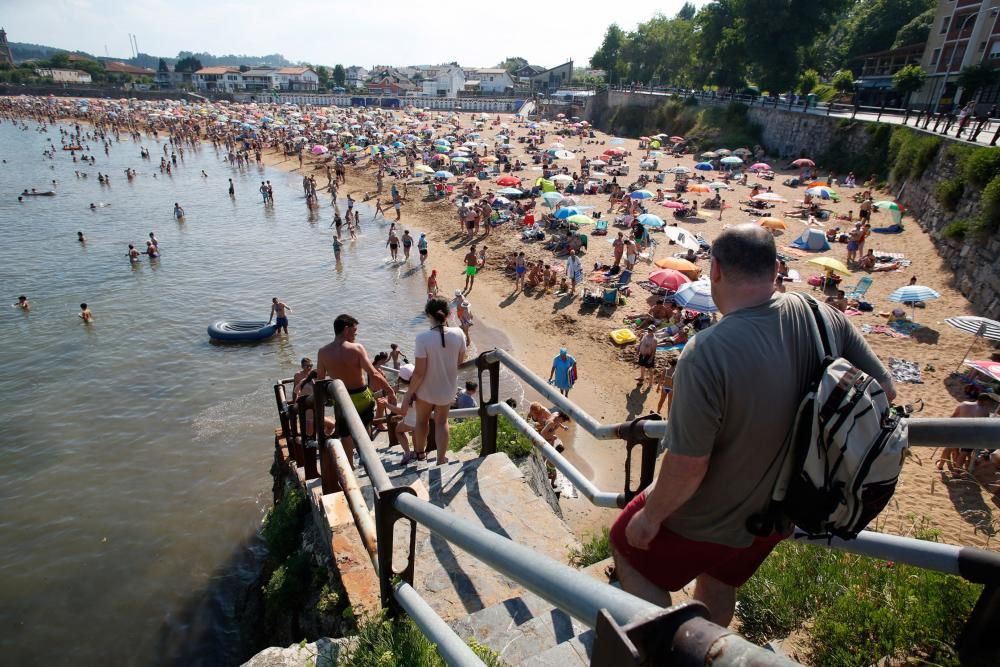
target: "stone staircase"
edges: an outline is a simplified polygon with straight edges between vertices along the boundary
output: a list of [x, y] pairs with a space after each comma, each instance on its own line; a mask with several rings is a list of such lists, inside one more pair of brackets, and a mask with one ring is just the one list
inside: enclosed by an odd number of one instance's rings
[[[416, 535], [414, 588], [463, 639], [472, 639], [496, 651], [507, 665], [557, 665], [564, 667], [588, 664], [594, 635], [588, 628], [521, 586], [418, 525]], [[450, 462], [440, 467], [430, 462], [415, 462], [403, 467], [399, 450], [391, 450], [382, 442], [376, 442], [383, 464], [394, 485], [413, 487], [418, 496], [463, 518], [563, 563], [570, 549], [578, 546], [577, 540], [544, 499], [534, 493], [515, 464], [503, 453], [480, 458], [471, 449], [449, 454]], [[347, 594], [356, 610], [373, 611], [379, 608], [378, 583], [340, 493], [321, 497], [317, 488], [312, 494], [313, 504], [323, 504], [334, 554]], [[361, 466], [355, 472], [370, 510], [373, 506], [373, 489]], [[406, 534], [397, 527], [396, 552], [397, 569], [405, 560]]]

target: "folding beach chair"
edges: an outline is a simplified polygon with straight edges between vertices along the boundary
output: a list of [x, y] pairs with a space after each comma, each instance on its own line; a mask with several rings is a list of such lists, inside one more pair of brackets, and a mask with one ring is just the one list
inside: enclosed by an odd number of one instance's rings
[[860, 279], [857, 285], [849, 286], [844, 287], [845, 297], [849, 299], [861, 300], [869, 289], [873, 282], [873, 278], [869, 276], [865, 276]]

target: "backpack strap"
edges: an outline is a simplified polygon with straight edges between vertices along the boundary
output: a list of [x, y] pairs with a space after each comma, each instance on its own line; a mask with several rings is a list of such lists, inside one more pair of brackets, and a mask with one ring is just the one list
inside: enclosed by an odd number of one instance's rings
[[799, 293], [810, 309], [812, 316], [809, 323], [821, 362], [827, 359], [834, 359], [837, 355], [833, 334], [829, 324], [823, 314], [818, 301], [810, 295]]

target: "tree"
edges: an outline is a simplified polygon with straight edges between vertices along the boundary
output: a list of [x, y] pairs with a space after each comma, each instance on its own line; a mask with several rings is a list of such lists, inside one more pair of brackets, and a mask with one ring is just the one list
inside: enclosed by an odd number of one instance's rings
[[902, 67], [893, 77], [893, 89], [899, 93], [905, 95], [905, 101], [904, 106], [908, 108], [911, 94], [922, 87], [926, 79], [926, 74], [919, 65], [913, 64]]
[[991, 87], [997, 83], [1000, 78], [997, 73], [989, 63], [983, 63], [968, 66], [962, 69], [958, 76], [957, 83], [967, 95], [967, 99], [973, 99], [980, 90]]
[[799, 92], [803, 95], [808, 95], [820, 82], [820, 77], [817, 71], [812, 69], [809, 69], [802, 73], [799, 78], [798, 85]]
[[686, 2], [679, 11], [675, 18], [691, 21], [695, 17], [696, 13], [696, 8], [692, 2]]
[[251, 67], [250, 66], [245, 64], [241, 64], [238, 68], [241, 73], [244, 73], [250, 71]]
[[322, 65], [318, 65], [313, 68], [318, 77], [318, 84], [321, 89], [326, 89], [329, 87], [330, 75], [328, 68]]
[[161, 72], [169, 72], [168, 66], [166, 62], [163, 58], [159, 58], [158, 71]]
[[838, 92], [843, 94], [851, 92], [854, 90], [854, 74], [849, 70], [842, 70], [837, 71], [832, 78], [831, 84]]
[[497, 65], [497, 68], [504, 69], [511, 73], [529, 64], [526, 58], [518, 57], [509, 57]]
[[591, 67], [606, 70], [609, 82], [621, 81], [622, 75], [621, 51], [626, 40], [625, 34], [617, 24], [611, 24], [607, 29], [601, 45], [590, 60]]
[[826, 68], [844, 68], [859, 55], [884, 50], [892, 43], [899, 31], [912, 20], [938, 4], [933, 0], [866, 0], [853, 2], [844, 16], [833, 22], [827, 37], [819, 40], [824, 43], [820, 51], [825, 54]]
[[918, 15], [900, 28], [896, 35], [892, 48], [898, 48], [905, 46], [916, 44], [921, 44], [927, 41], [935, 18], [936, 7], [932, 6], [923, 13]]
[[334, 82], [337, 87], [345, 87], [346, 79], [346, 73], [345, 69], [340, 63], [334, 66], [332, 73], [332, 77]]
[[175, 71], [180, 72], [195, 72], [203, 68], [201, 61], [197, 58], [193, 56], [188, 56], [179, 59], [175, 65]]

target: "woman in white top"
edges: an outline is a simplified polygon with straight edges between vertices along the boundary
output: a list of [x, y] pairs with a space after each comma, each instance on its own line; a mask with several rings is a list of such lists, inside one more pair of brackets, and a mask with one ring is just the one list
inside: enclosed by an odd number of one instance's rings
[[449, 315], [449, 305], [445, 299], [433, 298], [428, 301], [424, 311], [430, 321], [431, 329], [417, 335], [415, 341], [415, 368], [410, 383], [409, 399], [412, 407], [416, 407], [416, 423], [414, 431], [414, 450], [418, 460], [424, 458], [430, 418], [433, 411], [438, 465], [447, 463], [446, 454], [448, 447], [448, 411], [453, 401], [459, 366], [464, 362], [466, 353], [465, 335], [460, 328], [446, 326]]

